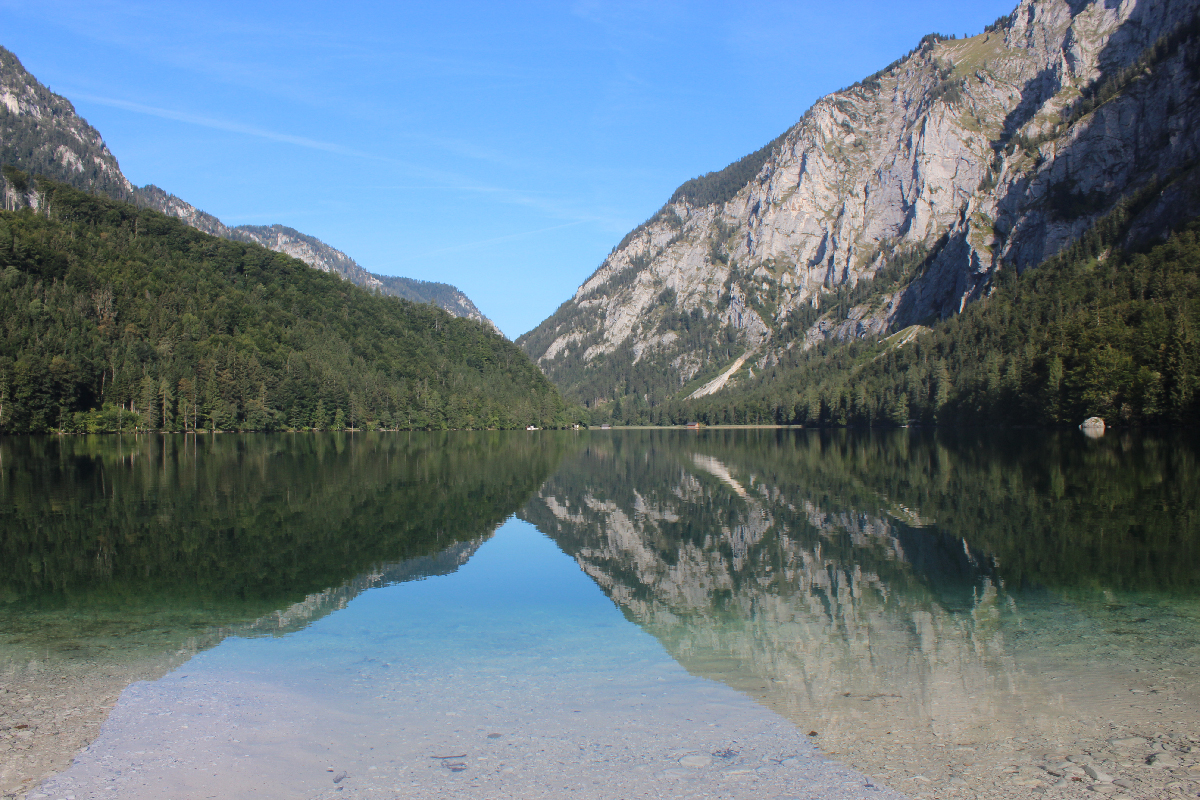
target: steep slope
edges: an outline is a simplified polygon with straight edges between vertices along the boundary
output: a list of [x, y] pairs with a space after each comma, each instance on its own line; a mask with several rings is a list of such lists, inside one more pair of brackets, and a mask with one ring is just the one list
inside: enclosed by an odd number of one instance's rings
[[0, 430], [6, 433], [224, 429], [249, 430], [355, 428], [506, 428], [557, 425], [562, 407], [558, 392], [515, 345], [480, 323], [452, 316], [438, 308], [370, 293], [260, 245], [229, 241], [197, 231], [175, 218], [43, 180], [31, 186], [29, 196], [39, 198], [40, 210], [0, 211]]
[[[133, 189], [97, 131], [78, 116], [68, 100], [50, 91], [26, 71], [14, 54], [0, 46], [0, 163], [59, 181], [83, 190], [97, 192], [119, 199], [130, 199]], [[10, 199], [6, 196], [5, 208], [11, 207]]]
[[1200, 323], [1200, 220], [1190, 222], [1164, 242], [1132, 251], [1120, 247], [1140, 204], [1155, 201], [1155, 184], [1102, 220], [1081, 239], [1033, 270], [1000, 272], [987, 297], [932, 327], [911, 326], [885, 339], [782, 353], [779, 363], [726, 391], [705, 398], [666, 404], [658, 421], [745, 422], [817, 425], [993, 424], [1076, 424], [1093, 415], [1118, 425], [1195, 425], [1200, 419]]
[[[77, 115], [69, 100], [50, 91], [27, 72], [14, 54], [0, 46], [0, 163], [30, 174], [43, 176], [76, 188], [144, 206], [181, 219], [189, 225], [211, 235], [254, 244], [297, 258], [314, 268], [334, 273], [364, 288], [418, 302], [436, 304], [453, 315], [480, 321], [499, 331], [460, 290], [448, 284], [377, 275], [368, 272], [347, 255], [317, 239], [283, 225], [226, 227], [220, 220], [156, 186], [135, 187], [123, 176], [117, 161], [94, 128]], [[6, 180], [2, 187], [4, 209], [16, 208], [31, 200], [24, 197], [27, 187]]]
[[[946, 318], [987, 293], [997, 272], [1034, 267], [1076, 239], [1123, 198], [1155, 182], [1161, 194], [1129, 224], [1130, 239], [1147, 239], [1200, 211], [1192, 170], [1200, 153], [1200, 43], [1195, 22], [1198, 0], [1145, 0], [1119, 3], [1023, 0], [1015, 11], [977, 36], [960, 40], [928, 35], [912, 53], [858, 84], [823, 98], [774, 143], [719, 172], [687, 182], [654, 217], [630, 233], [567, 303], [518, 342], [568, 394], [605, 413], [660, 405], [672, 398], [717, 392], [777, 363], [782, 353], [831, 341], [881, 337], [911, 324]], [[746, 365], [713, 382], [744, 356]]]
[[422, 281], [403, 277], [378, 275], [368, 271], [346, 254], [318, 239], [283, 225], [257, 226], [248, 225], [228, 227], [217, 218], [151, 184], [135, 190], [137, 202], [171, 216], [178, 217], [191, 226], [210, 234], [233, 240], [257, 244], [296, 258], [321, 271], [334, 273], [351, 282], [366, 289], [420, 303], [433, 303], [453, 315], [482, 322], [498, 332], [494, 323], [483, 315], [468, 297], [455, 287], [446, 283]]

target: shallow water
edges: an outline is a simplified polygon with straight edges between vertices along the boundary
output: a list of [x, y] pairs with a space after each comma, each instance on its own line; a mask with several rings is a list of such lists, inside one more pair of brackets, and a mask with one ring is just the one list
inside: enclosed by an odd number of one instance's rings
[[668, 657], [655, 640], [628, 622], [573, 562], [529, 525], [514, 520], [501, 527], [455, 574], [369, 590], [338, 611], [283, 639], [228, 639], [156, 683], [127, 689], [99, 740], [69, 771], [41, 789], [48, 796], [147, 798], [217, 796], [313, 797], [327, 790], [341, 796], [424, 797], [443, 792], [459, 797], [641, 796], [652, 790], [679, 796], [793, 796], [798, 797], [891, 796], [846, 770], [826, 763], [793, 727], [723, 685], [691, 676]]
[[[577, 434], [431, 434], [6, 441], [0, 444], [4, 568], [0, 572], [0, 665], [11, 688], [60, 672], [75, 684], [133, 661], [155, 666], [122, 694], [95, 744], [31, 797], [347, 796], [558, 796], [884, 797], [893, 788], [914, 796], [1073, 796], [1090, 786], [1115, 797], [1197, 796], [1200, 701], [1200, 474], [1190, 440], [1037, 434], [993, 438], [919, 432], [604, 432]], [[16, 776], [49, 713], [0, 744], [5, 770]]]

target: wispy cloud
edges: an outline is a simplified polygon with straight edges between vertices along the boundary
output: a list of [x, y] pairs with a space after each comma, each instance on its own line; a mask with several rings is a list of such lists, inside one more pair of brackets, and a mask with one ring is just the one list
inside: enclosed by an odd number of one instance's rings
[[380, 156], [336, 144], [261, 128], [237, 122], [198, 115], [186, 112], [160, 108], [124, 100], [94, 95], [78, 91], [69, 91], [70, 96], [97, 104], [137, 113], [223, 131], [230, 132], [332, 153], [376, 160], [395, 161]]
[[[492, 195], [509, 204], [536, 208], [561, 216], [562, 205], [539, 195], [544, 193], [518, 191], [504, 187], [486, 185], [462, 176], [387, 156], [342, 145], [264, 128], [230, 120], [206, 116], [189, 112], [152, 106], [141, 103], [69, 89], [63, 92], [73, 98], [135, 113], [329, 153], [389, 164], [402, 168], [411, 174], [432, 184], [410, 187], [415, 189], [440, 190]], [[592, 215], [572, 215], [575, 222], [592, 221]], [[488, 158], [481, 149], [480, 158]], [[414, 136], [413, 138], [434, 138]]]
[[[471, 195], [489, 196], [506, 205], [533, 209], [552, 218], [567, 219], [563, 224], [482, 241], [456, 245], [435, 251], [431, 255], [471, 248], [585, 223], [597, 224], [606, 229], [618, 230], [629, 226], [624, 215], [595, 207], [574, 208], [555, 192], [523, 190], [489, 184], [465, 175], [331, 142], [193, 112], [154, 106], [129, 100], [69, 89], [63, 93], [75, 99], [129, 112], [346, 157], [365, 160], [398, 168], [408, 176], [408, 182], [388, 188], [409, 191], [443, 191]], [[411, 133], [408, 138], [463, 152], [471, 148], [470, 143]], [[494, 151], [479, 148], [471, 155], [497, 163], [509, 160]], [[231, 219], [245, 222], [265, 219], [259, 213], [252, 217], [231, 215]]]

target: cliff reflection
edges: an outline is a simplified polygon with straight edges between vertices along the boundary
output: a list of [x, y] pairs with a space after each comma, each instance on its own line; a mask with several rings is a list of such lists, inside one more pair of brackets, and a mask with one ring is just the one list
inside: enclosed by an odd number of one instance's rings
[[[1195, 672], [1199, 642], [1193, 609], [1200, 582], [1200, 479], [1191, 445], [1147, 440], [1087, 441], [1077, 436], [969, 440], [909, 432], [709, 431], [698, 435], [655, 433], [596, 436], [548, 482], [520, 514], [557, 541], [632, 619], [655, 636], [685, 668], [745, 691], [817, 733], [825, 749], [884, 772], [911, 744], [938, 749], [948, 775], [989, 748], [1056, 747], [1131, 727], [1162, 708], [1129, 709], [1130, 678], [1140, 662]], [[1162, 699], [1194, 726], [1196, 705], [1182, 673]]]

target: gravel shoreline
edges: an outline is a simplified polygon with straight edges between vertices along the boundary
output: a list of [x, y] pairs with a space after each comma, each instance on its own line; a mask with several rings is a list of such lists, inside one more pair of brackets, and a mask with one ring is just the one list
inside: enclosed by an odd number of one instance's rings
[[20, 800], [41, 782], [67, 769], [78, 754], [95, 740], [121, 693], [133, 682], [157, 680], [185, 661], [192, 653], [159, 656], [131, 662], [96, 661], [92, 659], [24, 658], [8, 657], [0, 670], [0, 794], [6, 800]]
[[[821, 727], [811, 739], [825, 755], [914, 798], [973, 798], [1003, 800], [1107, 796], [1116, 799], [1196, 798], [1200, 790], [1200, 718], [1194, 684], [1173, 675], [1131, 672], [1122, 679], [1066, 681], [1054, 713], [1031, 714], [1023, 730], [1007, 725], [944, 737], [929, 730], [902, 729], [903, 718], [877, 713], [896, 702], [892, 697], [846, 697], [817, 714], [779, 707], [778, 697], [757, 698], [800, 726]], [[34, 796], [36, 786], [71, 767], [72, 761], [95, 740], [119, 696], [131, 683], [161, 679], [192, 657], [194, 649], [121, 661], [80, 658], [6, 658], [0, 677], [0, 796], [17, 800]], [[353, 792], [365, 797], [374, 796], [360, 776]], [[346, 797], [347, 785], [336, 796]]]

